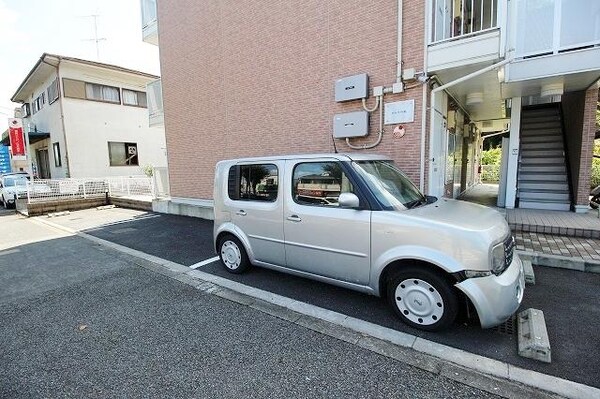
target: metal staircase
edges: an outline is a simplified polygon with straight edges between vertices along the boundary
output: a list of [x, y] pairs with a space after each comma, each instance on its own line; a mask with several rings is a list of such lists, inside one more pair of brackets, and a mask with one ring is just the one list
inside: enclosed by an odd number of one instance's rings
[[523, 109], [521, 115], [520, 144], [520, 152], [518, 176], [518, 195], [520, 208], [569, 211], [571, 207], [571, 196], [566, 163], [561, 112], [558, 104], [549, 106]]

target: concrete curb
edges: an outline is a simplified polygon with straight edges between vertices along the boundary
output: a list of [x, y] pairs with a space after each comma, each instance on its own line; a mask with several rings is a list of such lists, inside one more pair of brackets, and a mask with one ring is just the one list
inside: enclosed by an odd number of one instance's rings
[[592, 260], [585, 260], [582, 258], [575, 258], [566, 256], [547, 254], [536, 252], [517, 250], [516, 253], [524, 260], [528, 260], [535, 265], [565, 269], [593, 273], [600, 273], [600, 261]]
[[[140, 266], [150, 269], [191, 286], [202, 291], [258, 310], [324, 334], [328, 335], [413, 366], [507, 398], [518, 397], [543, 398], [556, 397], [552, 394], [575, 399], [600, 398], [600, 389], [557, 377], [522, 368], [497, 360], [478, 355], [411, 335], [309, 304], [210, 274], [133, 249], [114, 243], [38, 218], [32, 218], [31, 220], [81, 237], [114, 250], [151, 263], [150, 265], [140, 264]], [[165, 269], [159, 271], [157, 265]]]

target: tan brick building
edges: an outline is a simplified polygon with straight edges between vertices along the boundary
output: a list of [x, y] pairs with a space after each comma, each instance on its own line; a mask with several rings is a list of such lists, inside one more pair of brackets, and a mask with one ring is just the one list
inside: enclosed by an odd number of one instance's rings
[[[474, 0], [466, 3], [458, 0], [366, 0], [248, 1], [218, 0], [173, 2], [142, 0], [145, 41], [160, 45], [163, 101], [172, 201], [194, 203], [212, 199], [214, 164], [221, 159], [278, 154], [364, 151], [388, 155], [429, 195], [455, 197], [478, 182], [479, 153], [486, 136], [501, 134], [505, 136], [499, 202], [507, 207], [583, 210], [587, 203], [594, 128], [594, 114], [600, 74], [600, 35], [596, 30], [598, 10], [558, 0], [536, 6], [523, 0]], [[335, 116], [365, 109], [361, 98], [337, 103], [334, 89], [337, 79], [360, 74], [368, 74], [367, 108], [379, 107], [371, 113], [366, 137], [333, 138]], [[380, 119], [383, 115], [385, 123], [381, 132]]]

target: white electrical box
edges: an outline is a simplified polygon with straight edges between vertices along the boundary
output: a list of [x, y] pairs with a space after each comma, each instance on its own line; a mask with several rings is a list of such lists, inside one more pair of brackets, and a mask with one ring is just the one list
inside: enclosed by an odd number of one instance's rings
[[357, 75], [351, 76], [335, 80], [335, 101], [338, 102], [348, 101], [357, 99], [368, 98], [368, 75], [365, 73]]
[[388, 103], [385, 104], [384, 113], [384, 124], [396, 124], [401, 123], [414, 122], [414, 100], [407, 100], [403, 101], [400, 101]]
[[369, 113], [365, 111], [356, 111], [358, 112], [353, 112], [341, 114], [337, 114], [334, 116], [333, 127], [333, 134], [334, 138], [340, 138], [363, 137], [368, 134], [369, 120]]

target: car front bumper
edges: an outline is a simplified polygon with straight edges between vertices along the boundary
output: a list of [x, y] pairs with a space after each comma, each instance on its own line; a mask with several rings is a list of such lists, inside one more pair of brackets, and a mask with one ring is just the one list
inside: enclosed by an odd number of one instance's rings
[[522, 263], [518, 255], [515, 252], [512, 262], [506, 270], [500, 275], [466, 279], [456, 285], [471, 301], [476, 309], [479, 317], [482, 328], [489, 328], [501, 324], [516, 312], [522, 302], [525, 285], [524, 273]]

